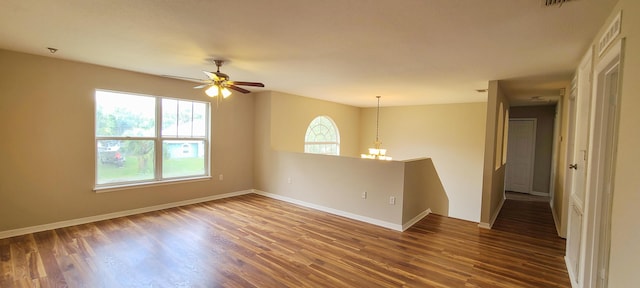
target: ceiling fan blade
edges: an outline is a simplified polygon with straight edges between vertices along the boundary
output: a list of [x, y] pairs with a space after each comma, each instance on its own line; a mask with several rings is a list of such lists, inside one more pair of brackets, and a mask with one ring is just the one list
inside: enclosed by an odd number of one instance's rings
[[263, 83], [255, 82], [234, 81], [233, 81], [229, 81], [228, 83], [232, 85], [250, 86], [257, 87], [265, 87]]
[[204, 74], [208, 76], [211, 80], [217, 80], [215, 81], [219, 80], [219, 77], [214, 73], [207, 71], [203, 71]]
[[204, 84], [193, 87], [195, 89], [201, 89], [209, 86], [212, 84], [207, 84], [209, 83], [205, 84]]
[[243, 93], [249, 93], [252, 92], [243, 88], [239, 87], [238, 87], [234, 85], [228, 85], [228, 89], [229, 88], [236, 91]]

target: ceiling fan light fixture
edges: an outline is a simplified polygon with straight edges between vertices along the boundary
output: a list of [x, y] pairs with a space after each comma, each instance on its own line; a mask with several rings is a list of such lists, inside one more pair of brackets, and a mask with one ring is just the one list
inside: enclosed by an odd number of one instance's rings
[[218, 91], [218, 87], [216, 85], [212, 85], [204, 92], [210, 97], [215, 97], [217, 96], [219, 92]]
[[[206, 89], [204, 93], [210, 97], [222, 96], [220, 98], [227, 98], [232, 95], [232, 90], [246, 94], [252, 92], [248, 90], [237, 86], [242, 86], [265, 87], [263, 83], [242, 81], [230, 81], [228, 75], [220, 72], [220, 66], [225, 62], [222, 60], [213, 60], [217, 67], [216, 72], [202, 71], [208, 78], [207, 80], [194, 79], [203, 84], [193, 87], [196, 89]], [[219, 97], [218, 102], [221, 101]]]
[[223, 97], [224, 98], [225, 98], [229, 97], [232, 93], [228, 88], [224, 87], [221, 89], [221, 93]]

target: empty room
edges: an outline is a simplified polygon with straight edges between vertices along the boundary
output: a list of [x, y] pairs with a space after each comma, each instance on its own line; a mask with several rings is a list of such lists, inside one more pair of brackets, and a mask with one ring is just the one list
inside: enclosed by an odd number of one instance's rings
[[640, 258], [639, 181], [634, 164], [640, 162], [638, 124], [640, 101], [640, 2], [633, 0], [541, 0], [449, 1], [415, 0], [392, 2], [355, 0], [339, 1], [77, 1], [3, 0], [0, 7], [0, 287], [635, 287]]

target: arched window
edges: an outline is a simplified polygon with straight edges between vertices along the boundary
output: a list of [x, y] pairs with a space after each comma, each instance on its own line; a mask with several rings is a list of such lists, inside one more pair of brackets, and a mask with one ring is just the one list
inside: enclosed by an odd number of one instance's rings
[[319, 116], [312, 120], [307, 129], [305, 137], [305, 153], [335, 155], [339, 155], [339, 148], [340, 141], [339, 132], [333, 120], [327, 116]]

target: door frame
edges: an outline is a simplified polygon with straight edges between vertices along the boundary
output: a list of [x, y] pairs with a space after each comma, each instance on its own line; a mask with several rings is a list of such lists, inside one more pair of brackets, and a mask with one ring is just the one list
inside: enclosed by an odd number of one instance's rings
[[[563, 195], [560, 219], [559, 236], [566, 239], [568, 236], [568, 217], [570, 205], [570, 197], [572, 193], [574, 176], [572, 172], [568, 167], [573, 160], [573, 156], [575, 148], [575, 129], [577, 109], [576, 104], [578, 78], [576, 74], [572, 80], [569, 95], [567, 119], [568, 119], [567, 142], [567, 149], [564, 156], [564, 161], [565, 167], [561, 168], [565, 170], [565, 176], [563, 186]], [[591, 50], [586, 55], [591, 56]]]
[[[558, 167], [560, 142], [558, 142], [559, 137], [560, 137], [562, 113], [563, 106], [561, 99], [555, 106], [554, 120], [552, 142], [551, 163], [551, 167], [549, 183], [549, 204], [553, 211], [554, 211], [556, 182]], [[560, 228], [557, 221], [556, 217], [555, 212], [551, 213], [554, 218], [554, 224], [555, 224], [557, 233], [560, 235], [559, 230]], [[562, 89], [560, 95], [560, 99], [565, 96], [567, 92], [566, 89]]]
[[[589, 154], [590, 163], [587, 173], [585, 221], [586, 228], [583, 236], [586, 241], [584, 246], [583, 287], [594, 287], [599, 286], [598, 279], [601, 273], [608, 277], [608, 266], [602, 271], [598, 271], [600, 262], [603, 256], [608, 258], [610, 243], [603, 243], [607, 246], [604, 252], [601, 248], [601, 241], [610, 239], [611, 204], [615, 173], [616, 151], [618, 135], [619, 109], [620, 88], [622, 79], [625, 38], [621, 38], [600, 59], [594, 70], [594, 75], [589, 144], [592, 148]], [[618, 69], [617, 89], [613, 95], [605, 93], [606, 75], [614, 69]], [[604, 282], [605, 288], [608, 283]]]

